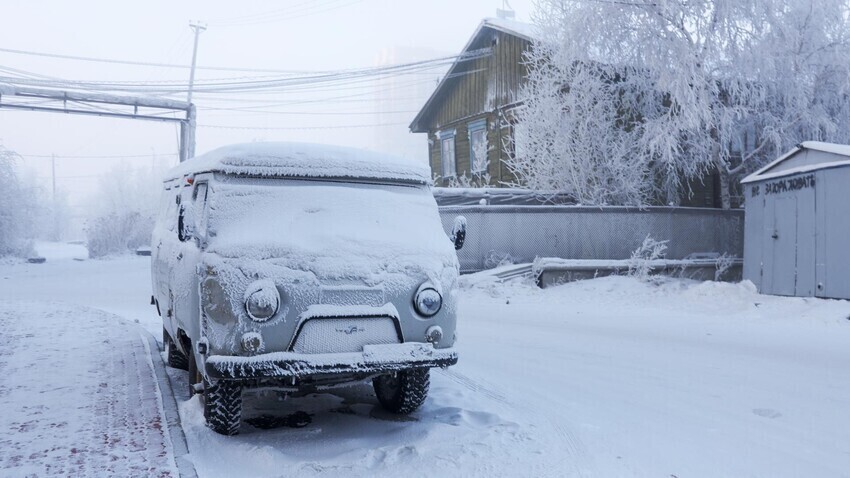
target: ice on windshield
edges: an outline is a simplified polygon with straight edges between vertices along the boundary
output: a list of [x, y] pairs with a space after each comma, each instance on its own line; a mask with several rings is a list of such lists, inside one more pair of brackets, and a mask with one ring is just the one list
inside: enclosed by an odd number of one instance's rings
[[398, 185], [302, 180], [266, 180], [261, 184], [219, 184], [212, 187], [210, 197], [210, 251], [230, 255], [236, 247], [244, 255], [246, 247], [255, 255], [263, 257], [281, 257], [294, 254], [331, 256], [348, 255], [366, 256], [427, 255], [443, 256], [453, 251], [449, 240], [443, 231], [435, 201], [428, 188]]

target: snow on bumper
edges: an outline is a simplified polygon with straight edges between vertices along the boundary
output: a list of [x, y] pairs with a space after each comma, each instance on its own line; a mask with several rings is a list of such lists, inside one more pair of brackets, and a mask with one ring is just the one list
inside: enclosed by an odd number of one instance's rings
[[448, 367], [457, 363], [458, 357], [455, 348], [435, 349], [432, 344], [420, 343], [404, 343], [402, 344], [374, 345], [364, 345], [363, 352], [319, 354], [304, 354], [292, 352], [277, 352], [248, 357], [222, 356], [212, 356], [207, 359], [205, 369], [208, 376], [219, 379], [288, 378], [303, 378], [318, 374], [377, 373], [412, 368]]

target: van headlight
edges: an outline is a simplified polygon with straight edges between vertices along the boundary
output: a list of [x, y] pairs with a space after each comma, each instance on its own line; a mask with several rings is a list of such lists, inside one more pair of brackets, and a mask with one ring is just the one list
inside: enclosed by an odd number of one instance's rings
[[414, 305], [417, 312], [421, 315], [427, 317], [431, 317], [438, 313], [442, 306], [442, 297], [438, 291], [429, 284], [424, 284], [417, 292], [414, 299]]
[[279, 310], [281, 299], [278, 291], [273, 282], [269, 280], [255, 282], [246, 292], [245, 297], [245, 305], [246, 311], [250, 318], [255, 321], [262, 322], [266, 321], [273, 317]]

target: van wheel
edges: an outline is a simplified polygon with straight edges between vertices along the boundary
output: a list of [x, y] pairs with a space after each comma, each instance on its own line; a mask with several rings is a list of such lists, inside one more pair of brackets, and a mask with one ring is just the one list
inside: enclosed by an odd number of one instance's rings
[[236, 435], [239, 431], [242, 409], [242, 386], [236, 382], [221, 380], [212, 385], [205, 381], [204, 400], [204, 414], [207, 426], [217, 433], [229, 436]]
[[163, 341], [167, 357], [167, 363], [170, 367], [182, 370], [188, 370], [188, 359], [186, 355], [177, 348], [173, 340], [167, 332], [163, 328]]
[[378, 400], [384, 409], [394, 413], [407, 414], [417, 410], [424, 402], [428, 393], [430, 382], [430, 369], [426, 368], [404, 370], [379, 376], [373, 379], [373, 386]]

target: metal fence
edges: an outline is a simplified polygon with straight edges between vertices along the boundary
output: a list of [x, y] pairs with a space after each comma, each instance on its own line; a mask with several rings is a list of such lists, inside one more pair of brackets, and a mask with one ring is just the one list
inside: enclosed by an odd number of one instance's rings
[[642, 209], [625, 207], [533, 206], [487, 206], [441, 206], [440, 213], [445, 230], [450, 233], [455, 217], [461, 215], [467, 218], [467, 233], [465, 245], [458, 253], [462, 272], [473, 272], [492, 268], [504, 262], [517, 263], [531, 262], [537, 257], [556, 257], [568, 259], [627, 259], [649, 234], [656, 240], [668, 240], [667, 259], [682, 259], [696, 253], [718, 253], [740, 258], [743, 253], [744, 210], [724, 210], [697, 208], [651, 207]]

